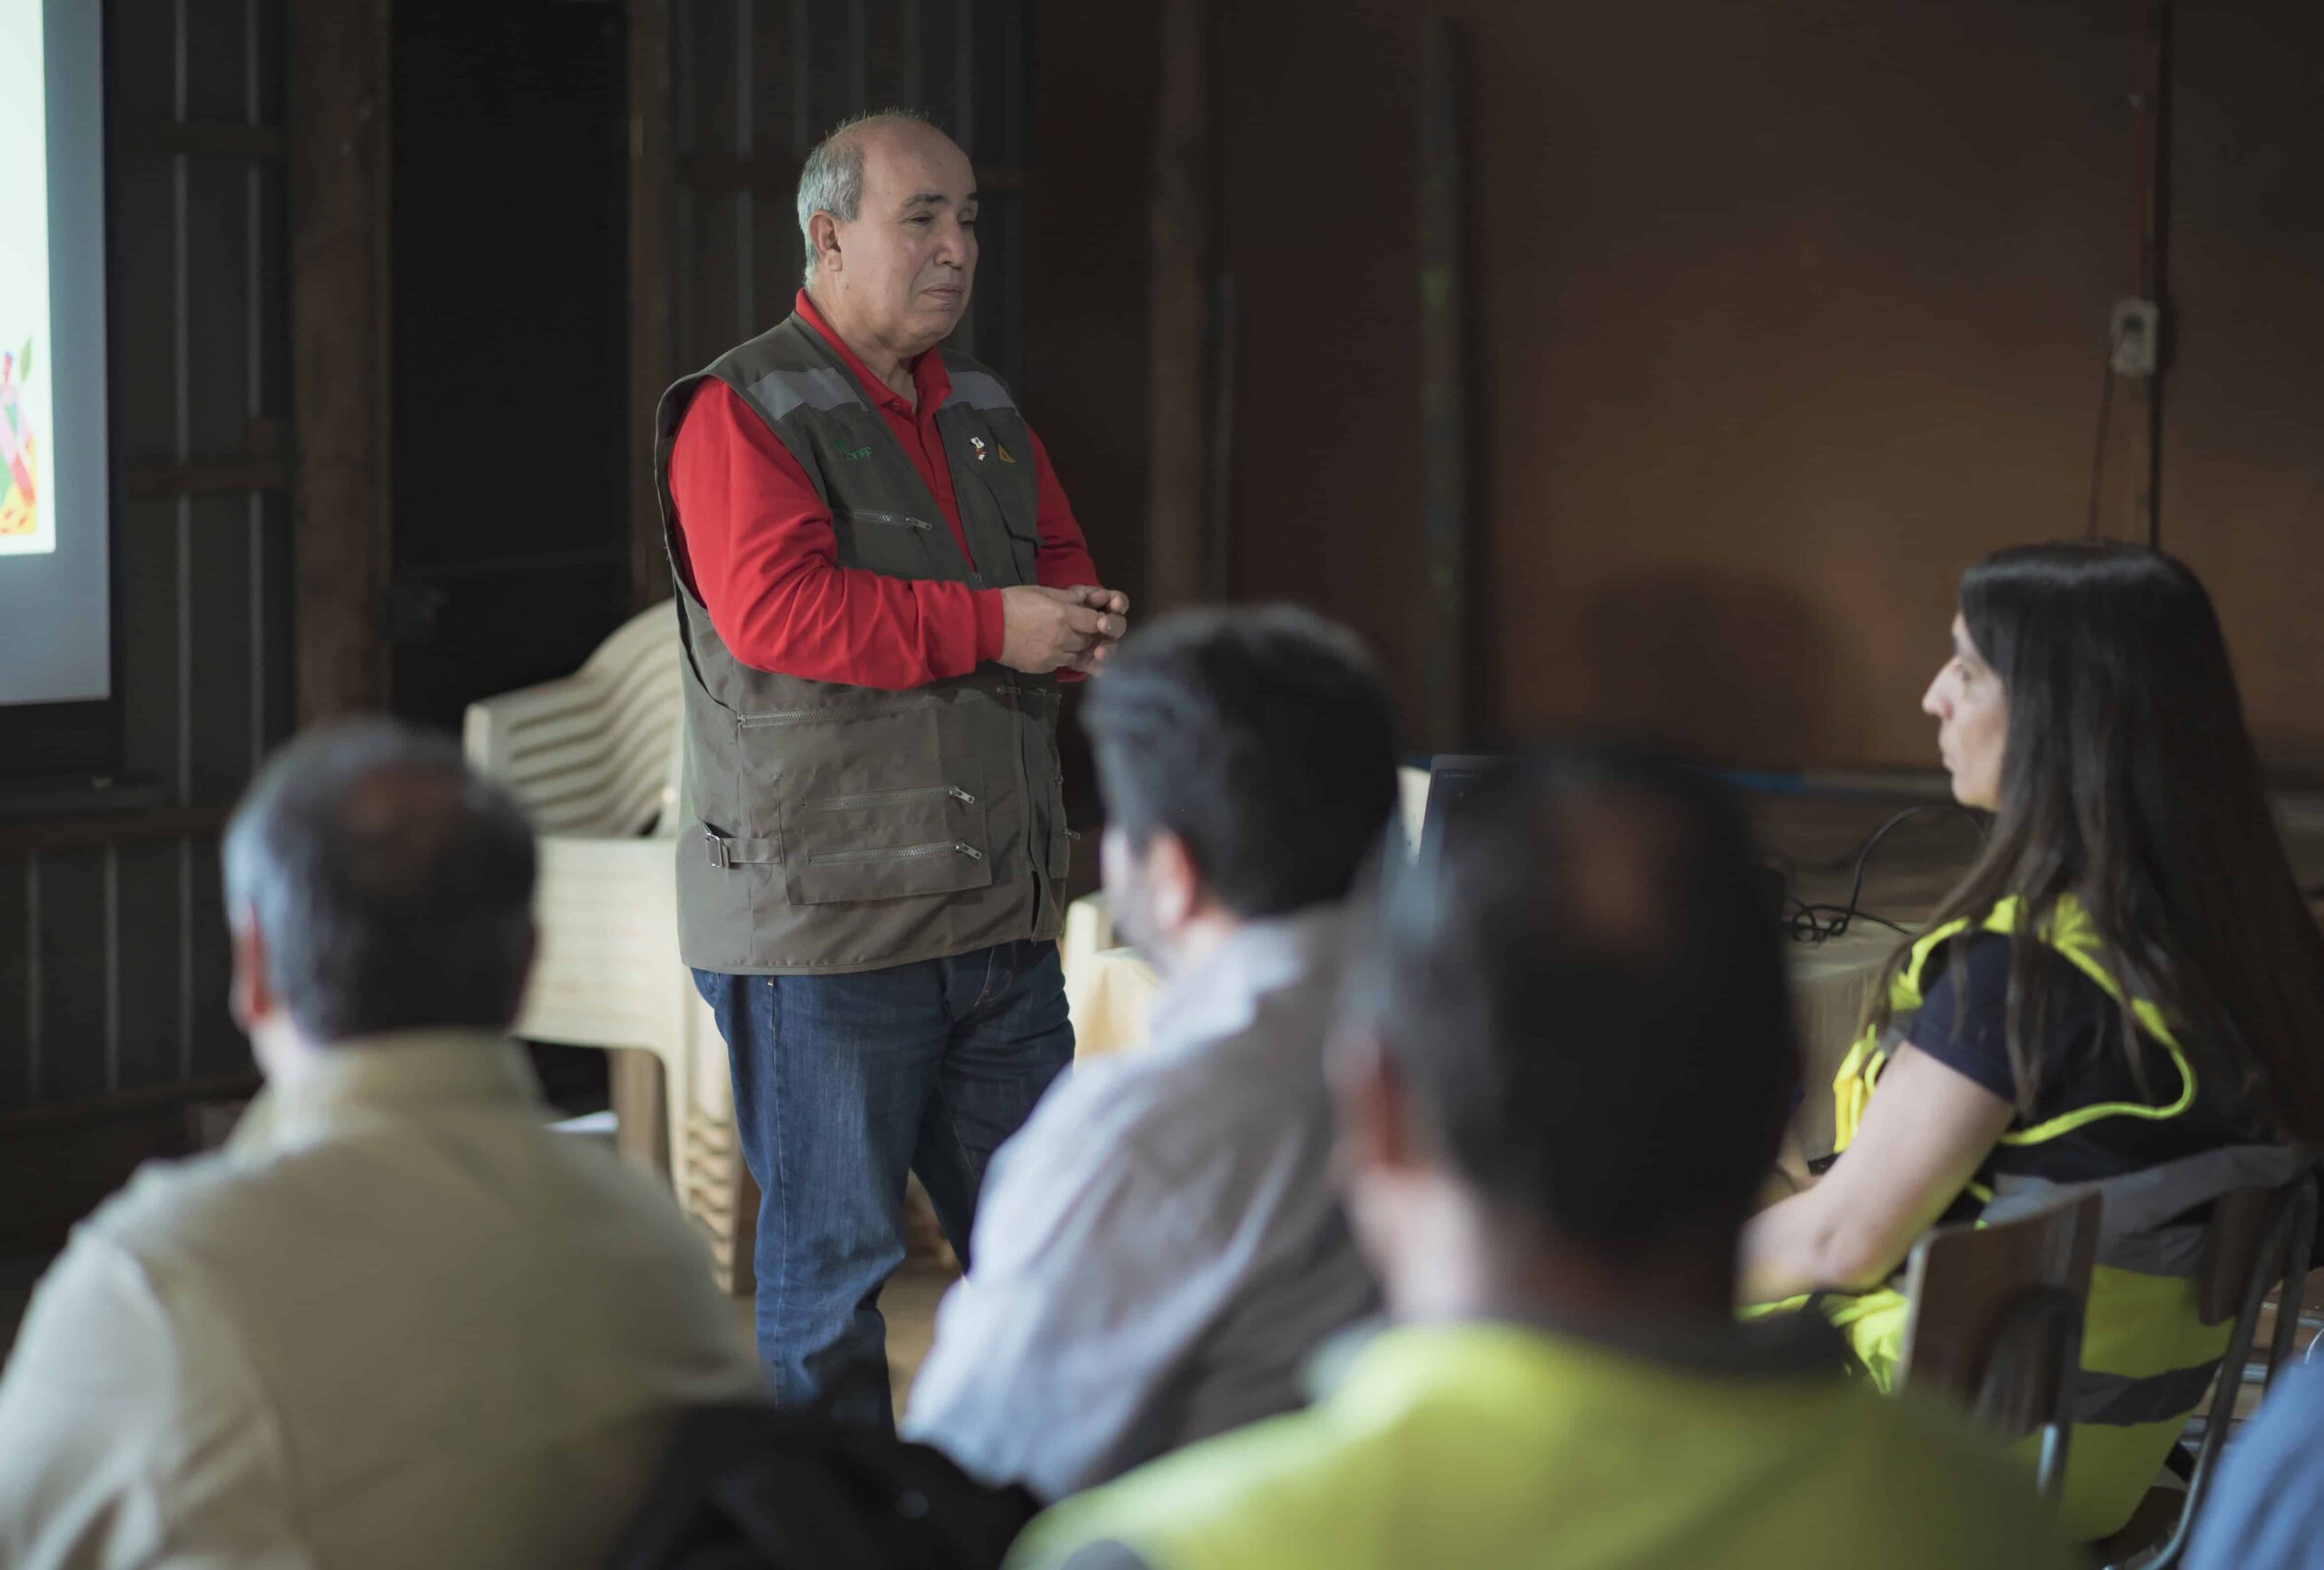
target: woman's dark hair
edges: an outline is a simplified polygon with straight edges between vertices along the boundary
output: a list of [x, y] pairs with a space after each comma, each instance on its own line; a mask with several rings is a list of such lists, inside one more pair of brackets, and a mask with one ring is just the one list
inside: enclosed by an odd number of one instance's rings
[[[2324, 938], [2300, 895], [2272, 816], [2217, 616], [2202, 584], [2181, 563], [2153, 551], [2115, 544], [2064, 543], [2005, 548], [1976, 562], [1964, 576], [1958, 602], [1971, 639], [2004, 685], [2008, 712], [1997, 816], [1983, 853], [1933, 921], [1981, 920], [2006, 895], [2023, 902], [2017, 933], [2042, 927], [2063, 896], [2078, 898], [2095, 929], [2101, 961], [2124, 996], [2149, 1000], [2170, 1020], [2199, 1075], [2227, 1075], [2226, 1106], [2254, 1125], [2307, 1143], [2324, 1143]], [[2060, 1069], [2045, 1029], [2044, 977], [2054, 970], [2037, 940], [2014, 938], [2005, 1034], [2023, 1111]], [[2134, 1017], [2123, 1006], [2114, 1043], [2143, 1082]], [[1899, 953], [1874, 995], [1868, 1023], [1889, 1025], [1888, 984], [1906, 956]]]

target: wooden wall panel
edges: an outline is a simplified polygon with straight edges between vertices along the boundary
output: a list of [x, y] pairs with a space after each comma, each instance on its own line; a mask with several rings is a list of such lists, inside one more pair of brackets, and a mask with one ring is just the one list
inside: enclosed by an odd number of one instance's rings
[[255, 90], [256, 39], [250, 19], [241, 8], [222, 4], [192, 4], [181, 10], [180, 57], [183, 80], [182, 118], [198, 122], [235, 122], [256, 118], [250, 110]]
[[197, 380], [209, 396], [188, 399], [183, 412], [187, 459], [247, 455], [258, 367], [256, 291], [261, 276], [253, 238], [256, 191], [247, 158], [187, 157], [181, 159], [182, 188], [182, 297], [187, 302], [182, 332], [185, 384], [189, 392]]
[[38, 975], [34, 958], [37, 944], [38, 897], [29, 856], [0, 856], [0, 1113], [28, 1106], [33, 1099], [33, 1038], [37, 1033], [39, 1011]]
[[[187, 457], [178, 426], [182, 402], [178, 348], [182, 313], [178, 282], [178, 220], [182, 208], [182, 160], [153, 156], [115, 156], [110, 160], [112, 232], [109, 236], [109, 382], [115, 461], [123, 467], [172, 464]], [[115, 45], [120, 53], [132, 53], [124, 41]]]
[[1149, 445], [1148, 221], [1156, 81], [1123, 41], [1160, 41], [1159, 0], [1128, 0], [1099, 9], [1068, 0], [1046, 0], [1035, 8], [1031, 141], [1039, 167], [1024, 199], [1025, 346], [1020, 400], [1076, 509], [1102, 581], [1130, 594], [1136, 617], [1149, 607], [1146, 550]]
[[188, 842], [187, 872], [188, 971], [186, 980], [188, 1031], [187, 1078], [197, 1081], [250, 1072], [254, 1065], [249, 1044], [232, 1021], [227, 1006], [231, 949], [224, 908], [218, 838], [207, 836]]
[[251, 502], [245, 496], [196, 498], [191, 504], [190, 545], [182, 588], [186, 689], [192, 710], [186, 717], [189, 800], [231, 804], [251, 775], [254, 748], [263, 733], [256, 657], [263, 639], [263, 627], [255, 617], [258, 594], [250, 549]]
[[123, 969], [116, 990], [116, 1042], [112, 1091], [142, 1091], [171, 1085], [182, 1080], [191, 1026], [182, 989], [185, 933], [185, 853], [182, 841], [167, 840], [123, 845], [115, 852], [117, 896], [114, 913], [114, 942]]
[[2317, 202], [2316, 153], [2324, 146], [2324, 100], [2315, 89], [2315, 62], [2324, 54], [2324, 12], [2313, 6], [2244, 4], [2176, 8], [2177, 115], [2171, 280], [2175, 321], [2165, 335], [2173, 351], [2163, 449], [2162, 541], [2206, 578], [2217, 600], [2262, 751], [2280, 765], [2324, 773], [2324, 387], [2317, 374], [2324, 346], [2324, 206]]
[[0, 1111], [67, 1114], [126, 1093], [167, 1095], [195, 1072], [247, 1074], [249, 1051], [224, 1012], [226, 949], [212, 835], [184, 840], [187, 825], [214, 824], [290, 721], [290, 529], [281, 470], [288, 424], [288, 291], [282, 148], [284, 0], [107, 0], [108, 347], [113, 433], [119, 776], [152, 811], [5, 824], [12, 848], [0, 855]]
[[[1651, 727], [1725, 761], [1774, 766], [1933, 765], [1934, 736], [1917, 700], [1938, 659], [1960, 570], [1987, 548], [2083, 530], [2109, 302], [2131, 290], [2136, 238], [2138, 6], [1826, 0], [1780, 6], [1549, 7], [1510, 0], [1443, 0], [1475, 38], [1474, 210], [1481, 544], [1486, 733], [1574, 718]], [[1416, 0], [1370, 0], [1336, 8], [1240, 8], [1222, 37], [1226, 252], [1248, 322], [1241, 449], [1244, 591], [1305, 599], [1364, 631], [1399, 676], [1408, 721], [1422, 717], [1412, 670], [1416, 409], [1411, 281]], [[2164, 430], [2163, 542], [2204, 574], [2221, 607], [2262, 747], [2280, 768], [2324, 770], [2323, 646], [2313, 587], [2324, 578], [2322, 423], [2324, 212], [2309, 196], [2324, 105], [2306, 77], [2324, 20], [2296, 0], [2258, 0], [2181, 15], [2176, 94], [2173, 366]], [[2117, 388], [2102, 527], [2130, 535], [2145, 441], [2135, 388]]]
[[298, 273], [290, 331], [295, 349], [290, 391], [299, 410], [295, 499], [299, 714], [302, 723], [384, 706], [389, 695], [389, 660], [384, 636], [391, 526], [389, 244], [392, 173], [389, 146], [391, 114], [388, 0], [336, 0], [295, 7], [287, 47], [297, 54], [285, 114], [291, 239]]
[[110, 927], [113, 884], [110, 849], [94, 848], [38, 856], [33, 864], [39, 884], [41, 919], [34, 958], [43, 980], [40, 1027], [32, 1042], [34, 1099], [47, 1104], [94, 1100], [110, 1088], [114, 1001], [110, 972], [113, 955]]
[[189, 498], [129, 499], [116, 503], [117, 647], [121, 658], [124, 768], [133, 776], [163, 781], [175, 799], [184, 799], [188, 663], [182, 640], [186, 621], [182, 583], [193, 542], [191, 523], [192, 500]]

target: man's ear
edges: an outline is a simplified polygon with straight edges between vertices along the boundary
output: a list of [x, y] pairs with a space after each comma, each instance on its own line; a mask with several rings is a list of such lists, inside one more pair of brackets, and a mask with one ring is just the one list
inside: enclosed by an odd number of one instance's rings
[[809, 222], [809, 240], [816, 262], [817, 275], [843, 271], [843, 260], [836, 221], [830, 213], [819, 211], [811, 215]]
[[1371, 1174], [1390, 1175], [1421, 1164], [1420, 1142], [1413, 1127], [1411, 1096], [1407, 1081], [1375, 1032], [1344, 1029], [1334, 1043], [1330, 1080], [1337, 1138], [1337, 1160], [1344, 1173], [1352, 1178]]
[[268, 959], [265, 943], [252, 913], [246, 909], [235, 913], [230, 923], [231, 977], [229, 986], [230, 1013], [246, 1036], [254, 1036], [259, 1027], [271, 1018], [278, 1008], [267, 979]]
[[1201, 873], [1188, 846], [1181, 837], [1167, 828], [1157, 828], [1143, 849], [1145, 887], [1153, 913], [1166, 932], [1174, 932], [1198, 912], [1206, 899]]

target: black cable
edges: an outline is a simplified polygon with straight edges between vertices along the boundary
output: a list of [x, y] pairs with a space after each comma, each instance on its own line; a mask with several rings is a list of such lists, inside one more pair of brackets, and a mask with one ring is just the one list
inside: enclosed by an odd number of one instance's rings
[[1906, 936], [1919, 936], [1918, 930], [1888, 918], [1863, 910], [1851, 911], [1844, 907], [1827, 903], [1807, 904], [1794, 901], [1797, 910], [1796, 920], [1814, 926], [1823, 936], [1816, 941], [1844, 935], [1853, 922], [1867, 922]]
[[1931, 815], [1963, 815], [1976, 826], [1982, 841], [1986, 830], [1982, 816], [1955, 802], [1918, 805], [1895, 814], [1867, 835], [1854, 854], [1854, 867], [1849, 895], [1845, 905], [1812, 904], [1791, 898], [1786, 915], [1786, 927], [1793, 940], [1818, 944], [1845, 935], [1857, 920], [1867, 921], [1910, 937], [1917, 934], [1913, 928], [1862, 909], [1860, 903], [1866, 869], [1873, 852], [1896, 829], [1912, 819]]

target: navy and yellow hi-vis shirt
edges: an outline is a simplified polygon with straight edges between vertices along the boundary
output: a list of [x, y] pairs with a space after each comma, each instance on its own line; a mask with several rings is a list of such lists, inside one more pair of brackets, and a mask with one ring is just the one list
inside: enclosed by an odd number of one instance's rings
[[[2042, 971], [2041, 1046], [2053, 1067], [2028, 1112], [2019, 1114], [2014, 1127], [2035, 1125], [2093, 1103], [2163, 1103], [2178, 1091], [2178, 1071], [2161, 1043], [2141, 1028], [2130, 1053], [2122, 1046], [2119, 1004], [2077, 967], [2047, 945], [2034, 945], [2034, 959]], [[1913, 1045], [2007, 1102], [2018, 1096], [2007, 1046], [2008, 990], [2014, 941], [2004, 933], [1973, 932], [1957, 935], [1931, 953], [1921, 981], [1924, 1000], [1908, 1033]], [[2203, 1060], [2198, 1041], [2181, 1042], [2198, 1062], [2196, 1096], [2183, 1115], [2167, 1119], [2122, 1117], [2100, 1120], [2014, 1152], [2014, 1168], [2061, 1183], [2097, 1181], [2259, 1137], [2233, 1103], [2230, 1077]], [[1974, 1219], [1982, 1204], [1965, 1194], [1945, 1221]]]

